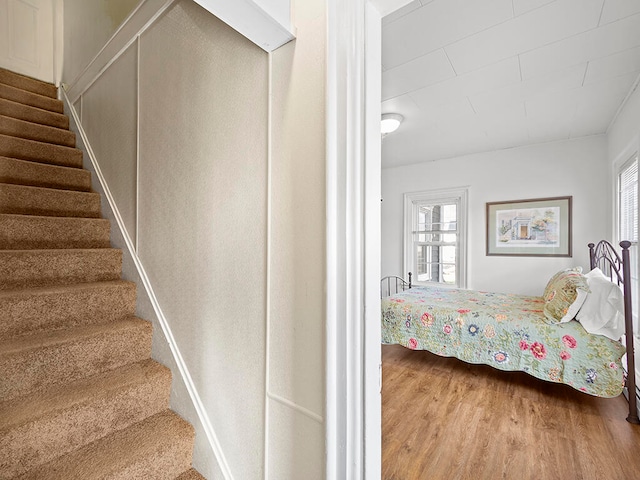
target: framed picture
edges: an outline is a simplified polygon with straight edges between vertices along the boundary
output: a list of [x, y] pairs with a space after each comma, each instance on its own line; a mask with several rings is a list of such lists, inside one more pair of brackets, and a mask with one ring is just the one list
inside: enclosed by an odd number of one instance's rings
[[572, 257], [572, 196], [545, 198], [486, 203], [487, 236], [486, 241], [486, 255], [507, 256], [545, 256]]

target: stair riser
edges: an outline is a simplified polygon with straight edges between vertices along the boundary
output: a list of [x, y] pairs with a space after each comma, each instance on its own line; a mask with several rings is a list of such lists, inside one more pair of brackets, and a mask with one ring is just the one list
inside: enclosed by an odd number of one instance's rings
[[160, 450], [136, 459], [139, 460], [118, 472], [111, 475], [109, 478], [113, 480], [128, 480], [136, 478], [148, 478], [156, 480], [173, 480], [192, 465], [193, 441], [182, 441], [173, 443]]
[[0, 98], [0, 115], [11, 117], [26, 121], [48, 126], [64, 129], [69, 129], [69, 120], [67, 116], [60, 114], [32, 107]]
[[[19, 475], [113, 432], [120, 430], [168, 408], [171, 382], [171, 374], [167, 370], [148, 378], [145, 384], [132, 384], [129, 388], [94, 399], [71, 409], [59, 412], [35, 422], [20, 426], [8, 432], [0, 432], [0, 479], [8, 479]], [[33, 478], [45, 478], [40, 475]]]
[[0, 369], [3, 373], [3, 378], [0, 384], [0, 401], [6, 401], [40, 389], [84, 378], [122, 366], [149, 358], [151, 353], [151, 341], [152, 333], [151, 324], [147, 322], [140, 322], [134, 326], [129, 325], [123, 329], [114, 324], [114, 328], [95, 335], [69, 340], [63, 343], [4, 354], [0, 350]]
[[76, 479], [91, 480], [114, 479], [174, 479], [190, 467], [194, 434], [193, 429], [189, 424], [169, 410], [165, 410], [125, 429], [96, 441], [49, 463], [36, 468], [19, 477], [22, 480], [39, 480], [43, 478], [50, 480], [61, 480]]
[[120, 278], [122, 263], [122, 251], [113, 249], [87, 249], [85, 250], [66, 250], [0, 251], [0, 290], [59, 285], [67, 285], [76, 283], [105, 281], [116, 280]]
[[69, 131], [24, 121], [10, 117], [4, 116], [0, 116], [0, 134], [31, 140], [59, 145], [71, 147], [75, 147], [75, 134]]
[[0, 68], [0, 83], [4, 84], [34, 93], [52, 98], [57, 98], [57, 88], [52, 84], [21, 75], [2, 68]]
[[0, 183], [24, 185], [89, 192], [91, 189], [91, 175], [89, 171], [82, 169], [56, 166], [5, 157], [0, 157]]
[[20, 291], [0, 293], [0, 338], [8, 338], [37, 332], [112, 322], [134, 315], [136, 306], [136, 285], [127, 281], [110, 283], [81, 286], [71, 289], [60, 288], [38, 289], [31, 292]]
[[21, 215], [12, 215], [0, 214], [0, 250], [56, 249], [64, 249], [110, 248], [110, 222], [105, 219], [68, 218]]
[[101, 211], [99, 194], [95, 193], [68, 191], [7, 184], [0, 184], [0, 214], [15, 214], [45, 216], [70, 217], [99, 218]]
[[8, 157], [54, 165], [78, 168], [82, 168], [82, 151], [74, 148], [67, 147], [45, 143], [4, 135], [0, 135], [0, 156]]
[[15, 102], [53, 112], [62, 114], [64, 110], [62, 101], [49, 97], [40, 95], [17, 88], [4, 84], [0, 83], [0, 97]]

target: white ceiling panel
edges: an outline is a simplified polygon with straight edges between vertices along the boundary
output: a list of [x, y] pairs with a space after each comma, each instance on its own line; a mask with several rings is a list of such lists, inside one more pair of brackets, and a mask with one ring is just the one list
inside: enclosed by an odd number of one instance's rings
[[527, 101], [538, 97], [579, 87], [582, 85], [587, 63], [569, 68], [544, 76], [535, 78], [525, 81], [511, 84], [503, 88], [493, 90], [469, 97], [476, 113], [484, 113], [490, 111], [501, 105], [507, 105]]
[[388, 70], [382, 77], [384, 96], [399, 95], [382, 103], [383, 112], [404, 114], [405, 119], [399, 130], [383, 138], [383, 167], [402, 165], [506, 148], [605, 133], [640, 75], [640, 0], [468, 0], [421, 0], [420, 4], [403, 0], [394, 0], [408, 6], [386, 21], [383, 30], [383, 59]]
[[601, 26], [640, 12], [640, 0], [605, 0], [605, 2], [600, 22]]
[[399, 66], [383, 72], [382, 77], [382, 97], [383, 101], [388, 99], [441, 81], [456, 76], [447, 57], [442, 49], [440, 49]]
[[518, 16], [540, 7], [551, 3], [556, 0], [513, 0], [513, 7], [515, 16]]
[[494, 149], [506, 148], [528, 143], [528, 133], [524, 103], [518, 103], [507, 107], [487, 113], [478, 117], [486, 132], [488, 137], [492, 144]]
[[515, 83], [520, 81], [520, 70], [517, 56], [495, 63], [484, 68], [476, 70], [467, 74], [456, 76], [447, 81], [442, 82], [414, 91], [410, 95], [420, 107], [426, 110], [447, 103], [454, 102], [460, 98], [469, 96]]
[[459, 41], [445, 48], [454, 68], [459, 75], [523, 52], [529, 51], [588, 30], [597, 26], [604, 0], [560, 0], [534, 10]]
[[571, 133], [573, 137], [596, 134], [605, 132], [623, 101], [635, 82], [640, 72], [636, 71], [628, 74], [604, 80], [578, 89], [577, 96], [576, 117], [583, 120], [579, 123], [575, 122]]
[[521, 54], [520, 59], [522, 74], [525, 80], [560, 68], [611, 55], [640, 45], [640, 15], [635, 15], [619, 21], [535, 50]]
[[512, 18], [513, 13], [511, 0], [486, 0], [480, 1], [458, 0], [435, 0], [383, 27], [382, 62], [386, 69], [397, 66], [438, 49], [450, 43], [466, 37]]
[[382, 102], [381, 113], [395, 113], [402, 112], [405, 121], [411, 124], [427, 120], [421, 108], [420, 109], [409, 95], [401, 95]]
[[636, 47], [616, 54], [590, 61], [588, 65], [587, 72], [584, 81], [585, 86], [599, 81], [603, 79], [619, 76], [638, 71], [640, 71], [640, 47]]

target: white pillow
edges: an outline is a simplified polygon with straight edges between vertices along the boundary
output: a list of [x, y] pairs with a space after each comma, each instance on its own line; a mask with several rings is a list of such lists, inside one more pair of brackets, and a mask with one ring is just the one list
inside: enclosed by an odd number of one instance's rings
[[565, 323], [570, 321], [574, 319], [586, 300], [588, 292], [582, 289], [576, 289], [576, 298], [567, 311], [567, 312], [560, 321], [559, 323]]
[[602, 272], [598, 267], [585, 275], [590, 291], [576, 317], [586, 331], [593, 334], [603, 335], [614, 340], [618, 340], [624, 332], [624, 308], [623, 293], [619, 286], [612, 282]]

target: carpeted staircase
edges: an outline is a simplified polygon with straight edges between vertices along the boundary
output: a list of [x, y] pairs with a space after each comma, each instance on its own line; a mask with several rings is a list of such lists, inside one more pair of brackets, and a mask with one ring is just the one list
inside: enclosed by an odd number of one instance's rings
[[54, 86], [0, 69], [0, 479], [90, 480], [95, 479], [203, 479], [191, 466], [194, 432], [192, 426], [169, 409], [171, 371], [150, 358], [152, 330], [151, 323], [135, 317], [136, 284], [121, 280], [122, 251], [109, 247], [110, 224], [100, 217], [100, 195], [91, 191], [91, 174], [82, 168], [82, 152], [75, 148], [75, 139]]

